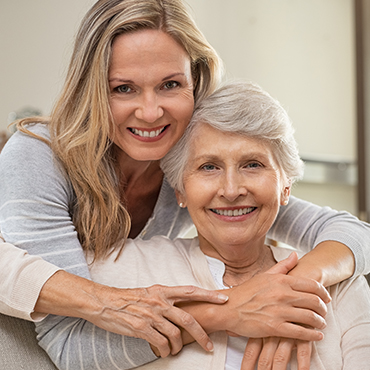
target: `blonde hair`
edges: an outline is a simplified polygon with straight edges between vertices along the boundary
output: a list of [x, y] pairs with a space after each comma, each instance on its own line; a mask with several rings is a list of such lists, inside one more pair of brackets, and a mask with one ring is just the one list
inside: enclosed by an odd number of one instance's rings
[[117, 35], [144, 29], [154, 29], [164, 31], [176, 40], [186, 50], [190, 57], [194, 82], [194, 99], [196, 104], [213, 92], [220, 82], [222, 71], [222, 64], [217, 54], [199, 30], [181, 0], [100, 0], [92, 7], [83, 20], [75, 41], [75, 45], [63, 90], [53, 110], [50, 118], [30, 118], [20, 121], [17, 125], [18, 130], [34, 135], [26, 129], [26, 124], [38, 122], [48, 123], [51, 136], [51, 147], [57, 158], [62, 162], [76, 194], [76, 202], [73, 212], [73, 220], [83, 249], [93, 251], [96, 259], [102, 258], [108, 249], [118, 240], [127, 237], [131, 227], [130, 216], [121, 200], [123, 196], [119, 188], [119, 179], [116, 174], [114, 156], [110, 139], [113, 134], [112, 116], [109, 105], [109, 94], [108, 75], [113, 41]]

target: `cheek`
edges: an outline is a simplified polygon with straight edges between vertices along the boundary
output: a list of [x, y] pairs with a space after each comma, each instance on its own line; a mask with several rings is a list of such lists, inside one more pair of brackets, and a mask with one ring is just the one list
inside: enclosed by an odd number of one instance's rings
[[119, 100], [113, 99], [110, 102], [110, 109], [112, 114], [113, 122], [116, 126], [124, 122], [121, 121], [124, 121], [129, 116], [130, 112], [130, 105], [126, 102], [120, 102]]
[[173, 111], [178, 113], [173, 113], [179, 116], [179, 120], [184, 123], [185, 127], [186, 127], [188, 123], [189, 123], [193, 113], [194, 109], [194, 101], [192, 89], [182, 93], [179, 97], [176, 102], [173, 106]]

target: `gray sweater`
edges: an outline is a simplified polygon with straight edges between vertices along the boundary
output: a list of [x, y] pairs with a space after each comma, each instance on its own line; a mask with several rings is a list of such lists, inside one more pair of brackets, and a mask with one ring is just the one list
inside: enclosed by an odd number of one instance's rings
[[[43, 142], [18, 132], [12, 136], [0, 156], [0, 228], [5, 240], [70, 272], [90, 279], [88, 267], [71, 218], [74, 193], [71, 185], [49, 147]], [[36, 324], [39, 342], [60, 369], [99, 369], [92, 357], [92, 353], [99, 357], [101, 369], [129, 369], [156, 359], [148, 344], [143, 340], [109, 333], [81, 319], [49, 315], [46, 319]], [[288, 206], [282, 207], [275, 223], [268, 236], [274, 239], [307, 251], [321, 242], [327, 240], [339, 241], [349, 246], [355, 255], [356, 263], [356, 275], [370, 272], [370, 249], [367, 245], [370, 234], [370, 227], [345, 212], [338, 212], [326, 207], [322, 208], [292, 197]], [[191, 220], [186, 210], [178, 207], [173, 191], [165, 180], [153, 214], [138, 238], [149, 239], [155, 235], [164, 235], [170, 238], [181, 237], [192, 227]], [[49, 136], [47, 126], [35, 125], [30, 130], [47, 138]]]

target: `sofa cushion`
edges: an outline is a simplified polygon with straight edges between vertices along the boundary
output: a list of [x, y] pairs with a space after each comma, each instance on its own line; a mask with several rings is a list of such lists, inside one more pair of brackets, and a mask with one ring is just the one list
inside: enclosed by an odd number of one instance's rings
[[37, 345], [36, 335], [34, 323], [0, 314], [0, 369], [13, 370], [56, 370], [55, 366], [41, 347]]

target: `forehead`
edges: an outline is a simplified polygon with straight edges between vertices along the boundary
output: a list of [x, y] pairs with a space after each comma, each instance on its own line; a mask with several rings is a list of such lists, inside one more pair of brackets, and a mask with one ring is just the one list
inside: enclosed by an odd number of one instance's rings
[[225, 156], [237, 155], [242, 156], [252, 154], [259, 154], [267, 156], [272, 160], [274, 160], [271, 144], [266, 140], [257, 139], [240, 133], [226, 132], [221, 131], [205, 123], [200, 123], [199, 126], [195, 130], [189, 144], [189, 151], [190, 157], [197, 158], [211, 155], [214, 156], [220, 155]]
[[114, 40], [112, 46], [111, 64], [110, 69], [119, 68], [125, 64], [132, 66], [142, 61], [152, 62], [157, 60], [163, 63], [183, 63], [185, 59], [190, 63], [190, 57], [184, 48], [172, 37], [168, 34], [160, 30], [144, 29], [118, 35]]

